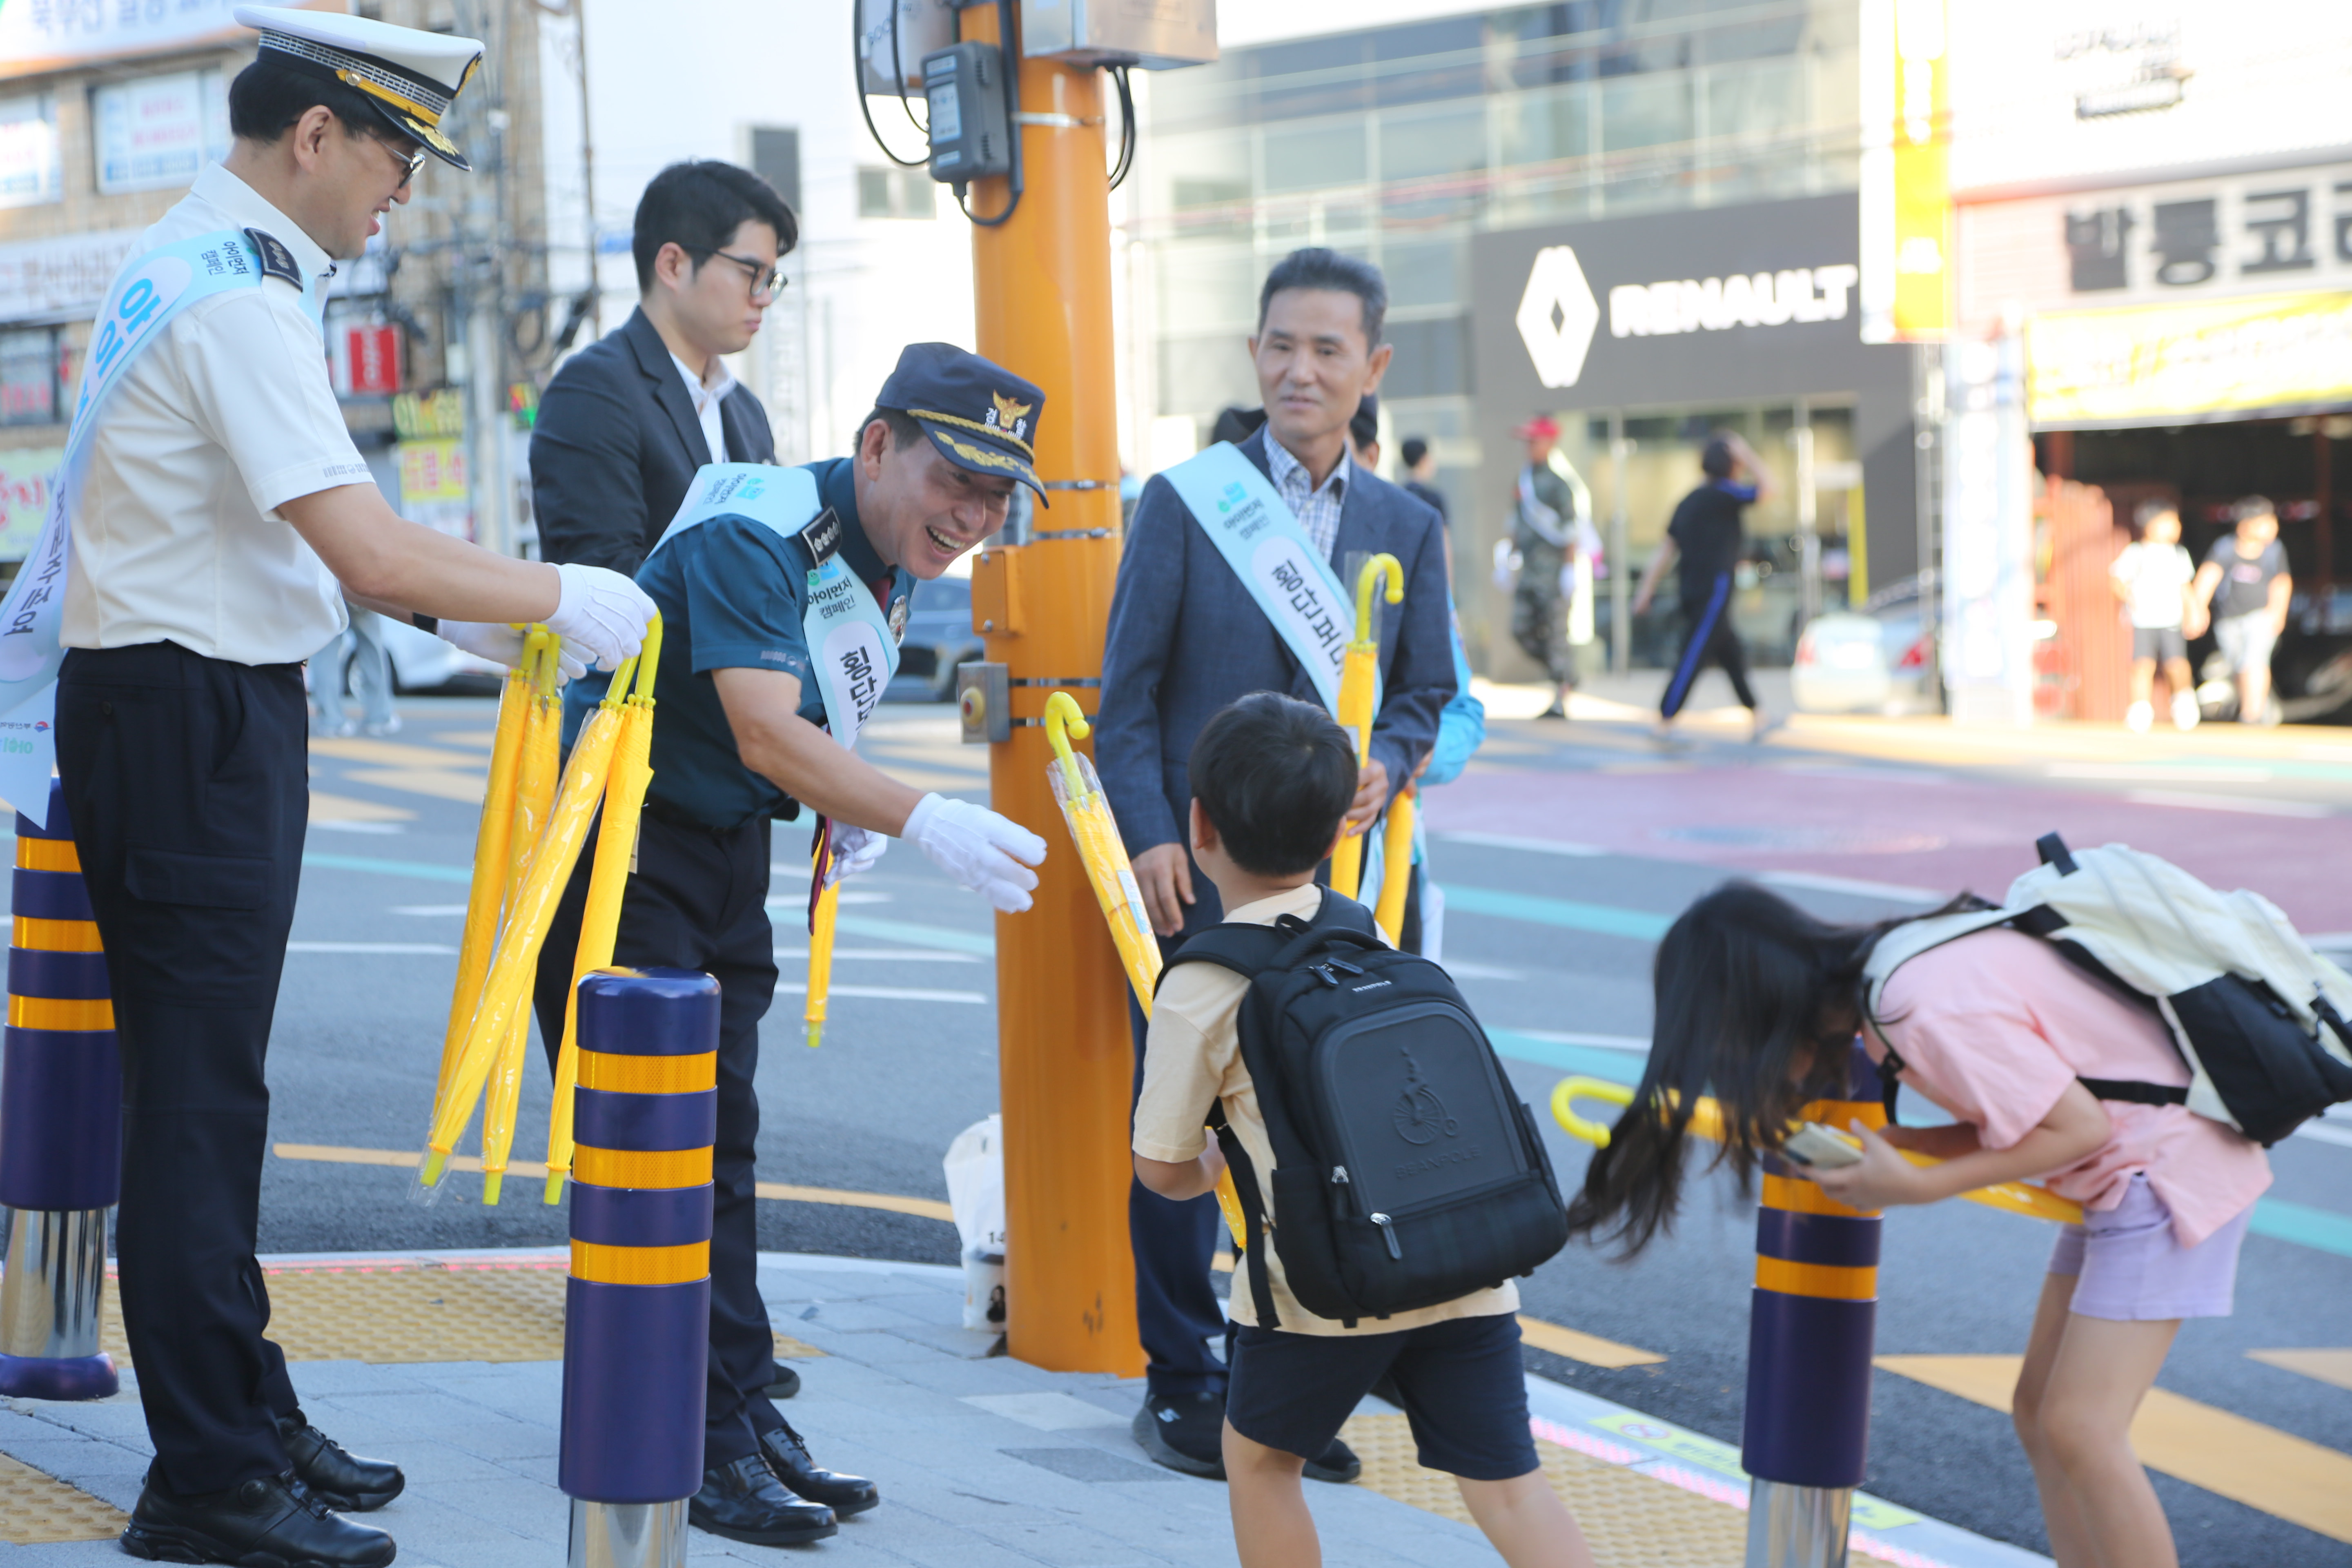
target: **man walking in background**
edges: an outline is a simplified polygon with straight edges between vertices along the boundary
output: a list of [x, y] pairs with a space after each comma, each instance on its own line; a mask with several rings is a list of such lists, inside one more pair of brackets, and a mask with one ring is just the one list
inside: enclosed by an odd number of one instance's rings
[[1576, 498], [1567, 480], [1549, 466], [1560, 428], [1549, 416], [1537, 416], [1513, 432], [1525, 444], [1527, 459], [1517, 479], [1511, 538], [1518, 563], [1511, 621], [1512, 637], [1525, 653], [1543, 667], [1555, 689], [1552, 703], [1538, 717], [1565, 720], [1568, 701], [1576, 685], [1575, 666], [1568, 640], [1566, 577], [1579, 556]]
[[2255, 494], [2233, 505], [2234, 531], [2214, 543], [2194, 579], [2192, 594], [2200, 616], [2210, 614], [2213, 634], [2239, 687], [2239, 722], [2249, 724], [2271, 723], [2271, 658], [2277, 638], [2284, 631], [2293, 588], [2286, 553], [2278, 541], [2279, 524], [2272, 501]]
[[1744, 551], [1744, 510], [1773, 489], [1774, 478], [1752, 447], [1735, 432], [1720, 431], [1709, 438], [1700, 456], [1705, 481], [1679, 502], [1660, 548], [1644, 574], [1632, 605], [1633, 615], [1645, 614], [1664, 573], [1679, 560], [1680, 603], [1686, 627], [1685, 642], [1664, 696], [1655, 737], [1662, 744], [1674, 742], [1673, 725], [1706, 662], [1711, 658], [1722, 667], [1739, 701], [1751, 715], [1751, 739], [1759, 740], [1774, 727], [1748, 685], [1744, 647], [1732, 626], [1730, 599], [1736, 569]]
[[1450, 514], [1444, 494], [1433, 484], [1438, 468], [1435, 457], [1426, 437], [1415, 436], [1406, 437], [1402, 444], [1400, 452], [1408, 476], [1401, 488], [1436, 511], [1442, 522], [1450, 524]]

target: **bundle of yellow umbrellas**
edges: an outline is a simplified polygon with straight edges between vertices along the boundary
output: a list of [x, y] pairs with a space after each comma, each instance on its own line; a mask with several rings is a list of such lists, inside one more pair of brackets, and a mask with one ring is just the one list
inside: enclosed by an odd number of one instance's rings
[[[1055, 691], [1047, 700], [1044, 723], [1055, 759], [1048, 765], [1049, 784], [1107, 922], [1126, 973], [1147, 1020], [1163, 962], [1119, 831], [1091, 761], [1073, 749], [1072, 739], [1086, 740], [1091, 729], [1075, 698], [1066, 691]], [[1238, 1243], [1247, 1232], [1230, 1170], [1221, 1174], [1214, 1192], [1230, 1231]]]
[[[1394, 554], [1380, 552], [1367, 560], [1360, 570], [1356, 594], [1356, 636], [1345, 651], [1337, 718], [1355, 740], [1360, 769], [1368, 761], [1378, 683], [1378, 628], [1373, 602], [1385, 577], [1387, 604], [1397, 605], [1403, 599], [1403, 569]], [[1390, 803], [1383, 826], [1382, 878], [1374, 913], [1377, 922], [1391, 945], [1400, 942], [1405, 900], [1410, 884], [1416, 791], [1409, 784]], [[1347, 897], [1359, 897], [1364, 856], [1364, 835], [1349, 835], [1339, 840], [1331, 859], [1331, 887]]]
[[599, 708], [583, 726], [558, 778], [562, 713], [557, 691], [558, 639], [539, 626], [527, 634], [525, 658], [502, 691], [453, 997], [418, 1191], [428, 1202], [438, 1194], [456, 1147], [488, 1090], [481, 1137], [484, 1203], [496, 1205], [511, 1152], [530, 1021], [529, 1000], [539, 958], [559, 902], [575, 868], [593, 821], [598, 836], [555, 1080], [545, 1202], [557, 1203], [572, 1161], [572, 1090], [577, 1071], [576, 990], [580, 977], [610, 964], [643, 802], [651, 778], [650, 741], [662, 622], [649, 625], [641, 655], [622, 664]]

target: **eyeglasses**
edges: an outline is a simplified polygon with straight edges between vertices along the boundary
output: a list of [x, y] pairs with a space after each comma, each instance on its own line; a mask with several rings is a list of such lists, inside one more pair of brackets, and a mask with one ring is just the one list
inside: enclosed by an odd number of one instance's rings
[[409, 185], [424, 164], [428, 155], [426, 150], [420, 148], [411, 154], [403, 154], [389, 142], [381, 137], [371, 136], [403, 166], [403, 174], [396, 188], [404, 188]]
[[680, 247], [689, 253], [722, 258], [743, 269], [748, 279], [751, 296], [756, 299], [763, 295], [772, 299], [786, 286], [786, 279], [781, 266], [764, 264], [753, 258], [740, 256], [719, 249], [681, 244]]

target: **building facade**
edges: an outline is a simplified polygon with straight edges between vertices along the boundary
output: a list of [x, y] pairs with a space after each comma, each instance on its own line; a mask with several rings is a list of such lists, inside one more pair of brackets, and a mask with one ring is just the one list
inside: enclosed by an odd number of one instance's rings
[[[348, 423], [388, 497], [417, 519], [514, 550], [529, 544], [527, 499], [506, 485], [498, 506], [469, 480], [485, 450], [510, 446], [534, 399], [520, 390], [548, 360], [562, 307], [547, 295], [535, 8], [506, 0], [361, 0], [359, 13], [393, 23], [485, 37], [490, 51], [453, 118], [452, 134], [471, 152], [476, 173], [465, 176], [428, 160], [405, 206], [395, 207], [365, 258], [343, 266], [330, 292], [323, 345]], [[64, 437], [92, 312], [143, 230], [180, 199], [201, 168], [228, 153], [227, 85], [254, 55], [255, 35], [233, 23], [230, 0], [196, 0], [169, 7], [72, 5], [46, 0], [0, 12], [0, 562], [18, 561], [37, 531]], [[478, 399], [467, 371], [482, 367]]]
[[[1591, 487], [1616, 585], [1654, 552], [1676, 499], [1698, 481], [1696, 453], [1711, 429], [1737, 427], [1782, 472], [1780, 495], [1750, 513], [1759, 557], [1742, 575], [1738, 618], [1765, 653], [1786, 657], [1803, 605], [1855, 599], [1918, 570], [1912, 349], [1863, 347], [1853, 295], [1859, 121], [1855, 0], [1653, 5], [1627, 0], [1470, 10], [1433, 3], [1423, 18], [1325, 36], [1230, 45], [1219, 64], [1152, 78], [1129, 234], [1130, 451], [1150, 468], [1196, 447], [1220, 408], [1259, 401], [1244, 348], [1265, 268], [1298, 245], [1325, 244], [1379, 263], [1391, 288], [1393, 363], [1381, 394], [1389, 461], [1405, 435], [1431, 437], [1454, 511], [1454, 587], [1475, 666], [1498, 677], [1534, 672], [1507, 637], [1508, 600], [1490, 564], [1507, 527], [1521, 456], [1510, 430], [1539, 412], [1559, 419], [1564, 453]], [[1637, 661], [1666, 635], [1661, 625], [1627, 627]], [[1601, 640], [1610, 641], [1611, 588], [1602, 587]]]

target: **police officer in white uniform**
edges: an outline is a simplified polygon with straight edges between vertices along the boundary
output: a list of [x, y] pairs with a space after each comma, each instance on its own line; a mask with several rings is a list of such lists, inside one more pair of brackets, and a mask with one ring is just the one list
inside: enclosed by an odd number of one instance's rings
[[264, 1337], [270, 1306], [254, 1253], [268, 1107], [263, 1062], [296, 894], [307, 817], [306, 712], [299, 663], [342, 626], [341, 596], [430, 627], [461, 647], [513, 662], [520, 645], [509, 622], [543, 622], [562, 637], [574, 664], [614, 665], [637, 648], [652, 603], [617, 573], [506, 559], [396, 517], [369, 477], [332, 395], [319, 323], [321, 292], [338, 260], [357, 258], [429, 152], [462, 171], [467, 164], [438, 123], [482, 52], [480, 43], [313, 11], [243, 6], [236, 19], [263, 31], [258, 56], [229, 89], [233, 153], [145, 236], [137, 267], [173, 242], [220, 236], [203, 263], [258, 279], [202, 297], [144, 339], [97, 409], [83, 487], [73, 506], [55, 719], [64, 796], [110, 971], [125, 1094], [124, 1171], [117, 1231], [121, 1310], [156, 1458], [121, 1544], [134, 1556], [177, 1562], [379, 1566], [395, 1556], [392, 1536], [342, 1516], [390, 1501], [404, 1483], [396, 1466], [351, 1457], [304, 1420], [278, 1348]]

